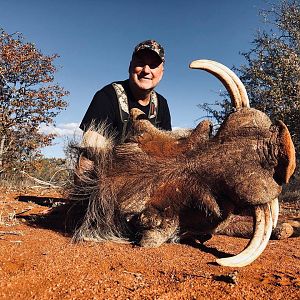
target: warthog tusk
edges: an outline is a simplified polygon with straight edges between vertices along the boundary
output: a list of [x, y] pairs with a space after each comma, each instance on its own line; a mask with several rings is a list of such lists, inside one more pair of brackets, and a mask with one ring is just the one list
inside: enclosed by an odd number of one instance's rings
[[245, 107], [250, 107], [249, 100], [246, 89], [244, 85], [241, 81], [239, 77], [230, 69], [224, 65], [218, 62], [217, 62], [210, 60], [206, 60], [209, 62], [218, 66], [230, 75], [233, 80], [236, 84], [241, 96], [242, 106]]
[[272, 221], [273, 229], [275, 229], [277, 225], [279, 213], [279, 203], [278, 198], [275, 198], [275, 199], [271, 201], [270, 205], [272, 216]]
[[254, 217], [255, 227], [252, 239], [250, 241], [246, 247], [242, 252], [235, 256], [226, 258], [217, 259], [216, 262], [222, 266], [237, 267], [241, 267], [245, 266], [249, 264], [259, 257], [259, 255], [263, 252], [267, 245], [271, 235], [272, 229], [272, 216], [271, 211], [270, 204], [262, 204], [264, 205], [259, 205], [255, 207], [255, 212]]
[[232, 104], [235, 108], [246, 107], [250, 107], [249, 102], [248, 96], [244, 85], [235, 73], [225, 66], [217, 62], [210, 60], [196, 60], [190, 63], [190, 68], [195, 69], [201, 69], [206, 71], [212, 74], [218, 78], [224, 85], [231, 96]]

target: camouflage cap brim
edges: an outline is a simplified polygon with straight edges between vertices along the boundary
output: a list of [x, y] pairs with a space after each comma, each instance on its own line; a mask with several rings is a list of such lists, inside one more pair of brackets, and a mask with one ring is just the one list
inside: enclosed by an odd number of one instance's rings
[[165, 54], [164, 49], [159, 43], [154, 40], [147, 40], [140, 43], [134, 48], [133, 55], [134, 56], [138, 51], [146, 49], [153, 51], [158, 55], [163, 62], [165, 62]]

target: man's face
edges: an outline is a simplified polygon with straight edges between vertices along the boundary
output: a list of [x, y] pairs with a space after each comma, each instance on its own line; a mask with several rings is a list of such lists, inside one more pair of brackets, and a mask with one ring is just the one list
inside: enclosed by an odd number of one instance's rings
[[139, 89], [144, 90], [152, 90], [157, 86], [161, 79], [163, 75], [164, 68], [163, 63], [159, 57], [156, 53], [150, 50], [141, 50], [135, 54], [131, 62], [129, 70], [130, 77], [130, 81]]

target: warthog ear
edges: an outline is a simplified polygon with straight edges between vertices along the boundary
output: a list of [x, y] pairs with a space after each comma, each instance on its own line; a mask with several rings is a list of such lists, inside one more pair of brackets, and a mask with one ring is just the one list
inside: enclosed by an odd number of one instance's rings
[[281, 184], [283, 183], [287, 183], [294, 172], [296, 167], [296, 158], [294, 145], [291, 138], [289, 131], [286, 125], [281, 121], [277, 121], [276, 125], [277, 125], [279, 129], [278, 142], [279, 149], [278, 154], [278, 164], [275, 170], [275, 174], [274, 176], [276, 181]]

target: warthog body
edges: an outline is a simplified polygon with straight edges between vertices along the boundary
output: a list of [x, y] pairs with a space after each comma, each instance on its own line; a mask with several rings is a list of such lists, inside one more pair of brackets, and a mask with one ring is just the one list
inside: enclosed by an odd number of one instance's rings
[[[249, 245], [240, 255], [227, 259], [218, 259], [219, 264], [234, 266], [247, 265], [257, 257], [265, 248], [278, 215], [277, 198], [281, 191], [281, 185], [288, 181], [295, 168], [295, 157], [294, 148], [287, 127], [280, 121], [275, 124], [262, 112], [249, 108], [243, 87], [227, 68], [214, 62], [214, 71], [223, 82], [228, 82], [225, 75], [233, 81], [226, 84], [237, 110], [229, 115], [215, 135], [211, 137], [211, 124], [207, 121], [202, 122], [186, 136], [181, 138], [175, 134], [161, 131], [153, 126], [137, 108], [131, 111], [134, 131], [130, 139], [122, 145], [115, 145], [107, 142], [105, 147], [89, 147], [87, 157], [81, 157], [77, 174], [83, 187], [89, 187], [89, 203], [84, 219], [74, 235], [77, 240], [125, 240], [134, 241], [145, 247], [156, 247], [167, 241], [172, 241], [187, 237], [204, 240], [207, 234], [212, 234], [224, 227], [229, 217], [236, 208], [254, 207], [255, 227], [254, 236]], [[196, 64], [196, 68], [206, 69]], [[105, 130], [100, 133], [106, 136]]]

